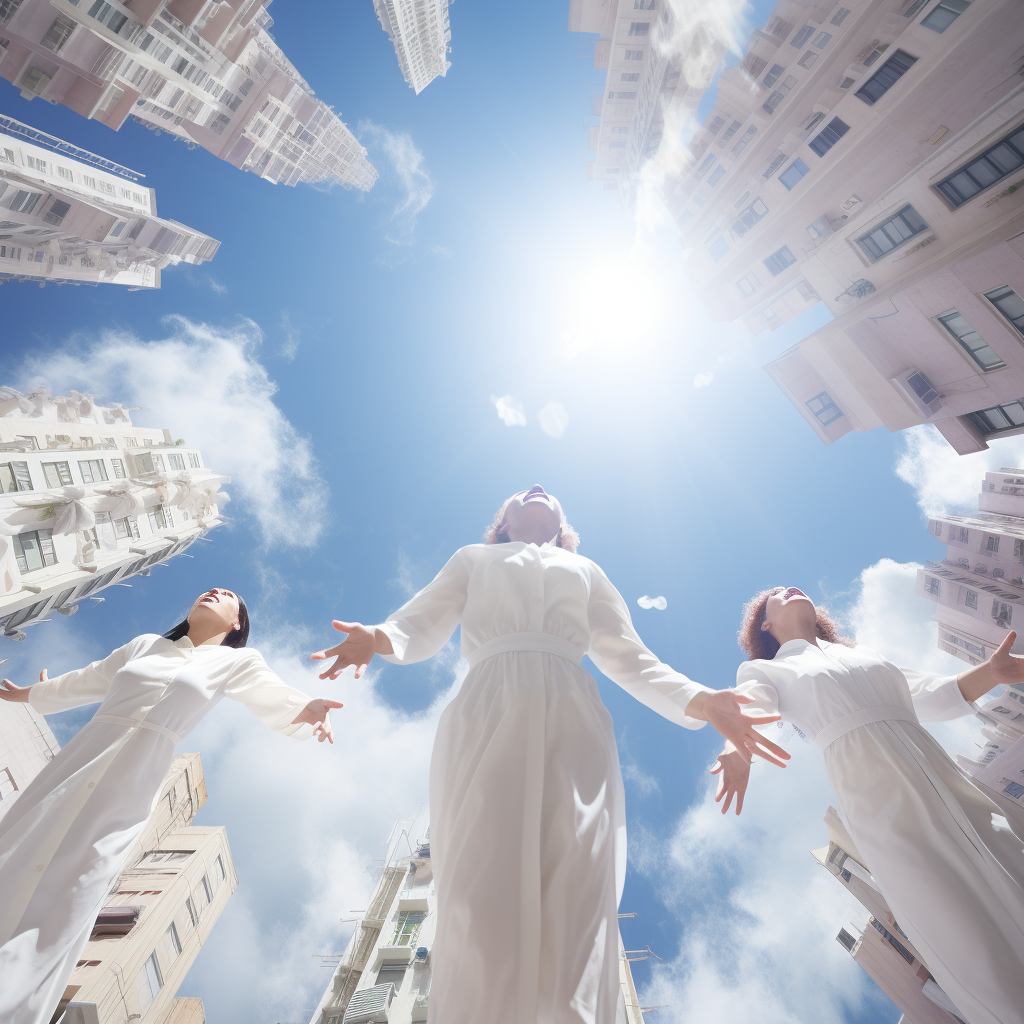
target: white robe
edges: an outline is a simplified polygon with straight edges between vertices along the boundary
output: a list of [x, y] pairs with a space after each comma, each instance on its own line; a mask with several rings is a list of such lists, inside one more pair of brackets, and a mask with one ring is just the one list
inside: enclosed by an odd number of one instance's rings
[[48, 1024], [110, 887], [153, 808], [178, 739], [188, 734], [224, 695], [243, 703], [274, 731], [304, 739], [312, 735], [312, 726], [291, 723], [310, 698], [276, 677], [256, 650], [193, 644], [186, 637], [174, 642], [153, 634], [138, 637], [98, 662], [30, 687], [30, 703], [38, 712], [49, 714], [101, 701], [97, 714], [50, 761], [20, 795], [0, 823], [0, 1020], [5, 1024]]
[[842, 819], [900, 927], [969, 1024], [1024, 1024], [1024, 851], [1017, 835], [994, 826], [991, 816], [1009, 813], [982, 795], [919, 722], [949, 720], [975, 711], [963, 698], [954, 676], [932, 676], [900, 669], [866, 647], [794, 640], [783, 645], [774, 659], [743, 662], [737, 673], [737, 690], [756, 699], [748, 708], [779, 713], [822, 746], [826, 770], [839, 803]]
[[460, 623], [462, 651], [472, 668], [440, 719], [430, 769], [431, 849], [438, 905], [429, 1006], [430, 1020], [455, 1024], [613, 1024], [619, 985], [617, 909], [625, 873], [624, 795], [611, 720], [592, 677], [579, 666], [585, 652], [606, 675], [660, 714], [690, 729], [705, 724], [684, 715], [684, 708], [702, 687], [662, 663], [639, 641], [622, 598], [595, 563], [555, 546], [514, 542], [461, 548], [428, 586], [380, 626], [396, 652], [386, 660], [404, 665], [438, 653]]

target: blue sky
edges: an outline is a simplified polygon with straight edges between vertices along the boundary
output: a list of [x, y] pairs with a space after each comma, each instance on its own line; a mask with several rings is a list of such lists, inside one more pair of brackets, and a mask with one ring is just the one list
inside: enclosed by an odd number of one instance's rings
[[[430, 578], [455, 548], [477, 540], [505, 495], [539, 481], [560, 498], [588, 556], [600, 563], [631, 604], [640, 634], [663, 659], [711, 686], [731, 685], [740, 656], [734, 637], [742, 603], [762, 586], [793, 582], [847, 613], [868, 634], [920, 658], [933, 658], [925, 604], [912, 596], [910, 563], [940, 556], [925, 529], [918, 501], [969, 497], [980, 461], [957, 463], [957, 484], [934, 485], [930, 467], [950, 466], [939, 447], [897, 477], [907, 440], [877, 431], [825, 447], [759, 367], [828, 318], [814, 310], [772, 334], [750, 339], [739, 326], [711, 324], [686, 284], [672, 227], [641, 234], [615, 195], [585, 182], [590, 95], [602, 82], [590, 65], [594, 39], [567, 32], [567, 3], [452, 4], [452, 70], [416, 97], [405, 84], [369, 1], [277, 0], [273, 35], [301, 72], [361, 138], [382, 178], [369, 194], [278, 187], [129, 122], [117, 134], [62, 107], [26, 101], [0, 81], [4, 112], [145, 173], [161, 212], [223, 240], [212, 264], [167, 269], [159, 292], [7, 284], [2, 290], [7, 383], [46, 382], [144, 406], [135, 422], [172, 428], [233, 477], [230, 527], [213, 532], [212, 543], [65, 621], [40, 625], [4, 669], [26, 683], [45, 663], [52, 675], [177, 620], [199, 590], [221, 584], [244, 594], [254, 615], [254, 643], [298, 686], [346, 700], [334, 750], [297, 749], [224, 706], [185, 745], [202, 751], [211, 798], [198, 823], [227, 824], [242, 885], [180, 992], [204, 996], [210, 1020], [305, 1021], [327, 979], [310, 954], [344, 948], [348, 910], [362, 906], [390, 821], [418, 809], [436, 708], [452, 682], [455, 656], [414, 668], [382, 667], [367, 683], [318, 684], [301, 657], [328, 641], [331, 617], [377, 621]], [[639, 915], [622, 923], [627, 948], [652, 947], [665, 965], [635, 964], [645, 1001], [670, 1004], [651, 1019], [663, 1023], [752, 1014], [781, 1022], [897, 1020], [898, 1014], [833, 940], [855, 909], [805, 852], [828, 841], [821, 820], [830, 797], [814, 755], [801, 753], [784, 782], [762, 770], [741, 819], [712, 818], [705, 774], [717, 747], [714, 734], [681, 732], [602, 678], [599, 686], [615, 720], [627, 782], [632, 860], [622, 907]], [[566, 359], [566, 335], [580, 322], [609, 321], [592, 301], [615, 292], [612, 336]], [[558, 439], [542, 430], [536, 414], [551, 401], [563, 406], [569, 422]], [[521, 401], [527, 424], [506, 427], [491, 399], [509, 394]], [[643, 594], [666, 596], [667, 611], [641, 610], [634, 602]], [[85, 719], [77, 712], [53, 721], [63, 739]], [[771, 4], [747, 8], [747, 25], [765, 23]]]

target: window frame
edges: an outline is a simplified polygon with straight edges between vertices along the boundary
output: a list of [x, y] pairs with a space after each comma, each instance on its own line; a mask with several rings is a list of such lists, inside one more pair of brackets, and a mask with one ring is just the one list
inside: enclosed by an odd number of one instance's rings
[[[872, 264], [876, 263], [885, 258], [917, 237], [930, 230], [930, 226], [911, 204], [907, 203], [884, 219], [862, 235], [856, 238], [856, 242]], [[873, 235], [899, 219], [908, 226], [912, 226], [906, 219], [907, 211], [912, 211], [913, 215], [919, 219], [922, 226], [884, 251], [872, 239]], [[877, 255], [869, 247], [869, 241], [880, 251]]]
[[[890, 56], [877, 70], [854, 94], [868, 106], [872, 106], [884, 97], [891, 89], [917, 62], [918, 58], [904, 50], [897, 48]], [[898, 72], [893, 79], [876, 94], [870, 87], [878, 80], [891, 74], [891, 66], [903, 63], [905, 59], [909, 59], [909, 63]]]
[[[807, 174], [810, 169], [806, 163], [798, 156], [786, 169], [779, 174], [778, 180], [788, 191], [792, 191]], [[787, 180], [787, 174], [792, 177], [791, 172], [795, 172], [796, 176], [791, 183]]]
[[1002, 319], [1010, 328], [1024, 337], [1024, 314], [1020, 316], [1021, 324], [1009, 316], [993, 297], [997, 292], [1009, 292], [1017, 296], [1024, 306], [1024, 297], [1011, 286], [1007, 285], [1002, 285], [983, 293], [983, 296]]
[[821, 159], [850, 131], [850, 126], [839, 117], [833, 117], [808, 143], [809, 148]]
[[[933, 317], [935, 321], [946, 336], [952, 338], [957, 348], [969, 361], [971, 365], [975, 367], [983, 373], [989, 373], [1005, 368], [1007, 364], [971, 324], [958, 308]], [[978, 337], [982, 344], [978, 349], [970, 349], [964, 339], [967, 335], [962, 336], [955, 331], [948, 321], [959, 318], [970, 328], [970, 333]], [[996, 358], [997, 362], [990, 365], [983, 364], [975, 353], [983, 349], [988, 349]]]
[[[828, 393], [824, 391], [804, 402], [805, 405], [821, 426], [827, 426], [835, 421], [845, 415], [841, 409], [834, 401]], [[827, 413], [830, 409], [835, 411], [835, 415], [831, 415], [828, 419], [822, 419], [822, 413]], [[819, 410], [814, 409], [811, 404], [813, 402], [821, 402], [822, 408]]]
[[[939, 193], [952, 210], [959, 209], [1024, 168], [1024, 122], [991, 145], [934, 184], [933, 189]], [[985, 161], [997, 170], [1002, 170], [989, 155], [1005, 147], [1021, 160], [1015, 166], [993, 178], [983, 185], [971, 171], [971, 167]], [[952, 181], [966, 174], [979, 188], [967, 197]], [[1018, 136], [1020, 141], [1014, 141]]]
[[[796, 264], [796, 259], [787, 245], [784, 245], [768, 256], [762, 262], [773, 278], [777, 277], [790, 267]], [[781, 261], [785, 259], [788, 254], [789, 262], [782, 263], [778, 270], [772, 270], [773, 264], [768, 262], [777, 258]]]

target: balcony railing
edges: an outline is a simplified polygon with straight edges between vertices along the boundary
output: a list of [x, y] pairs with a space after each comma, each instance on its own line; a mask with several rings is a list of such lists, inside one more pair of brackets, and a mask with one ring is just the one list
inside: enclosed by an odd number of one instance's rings
[[395, 995], [394, 984], [388, 983], [354, 992], [344, 1015], [342, 1024], [368, 1024], [368, 1022], [388, 1022], [390, 1018], [390, 1008]]

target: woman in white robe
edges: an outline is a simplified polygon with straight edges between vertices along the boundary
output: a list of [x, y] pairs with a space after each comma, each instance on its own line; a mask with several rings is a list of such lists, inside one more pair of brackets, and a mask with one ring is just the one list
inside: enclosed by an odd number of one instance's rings
[[441, 715], [430, 767], [431, 850], [438, 906], [428, 1016], [444, 1024], [614, 1024], [619, 987], [617, 906], [625, 874], [625, 818], [623, 789], [612, 723], [593, 678], [580, 667], [585, 653], [610, 678], [661, 715], [682, 726], [698, 729], [706, 718], [750, 751], [779, 750], [750, 727], [760, 719], [745, 719], [731, 694], [710, 691], [659, 661], [638, 638], [623, 599], [597, 565], [575, 553], [576, 539], [557, 501], [538, 486], [509, 498], [484, 543], [460, 548], [431, 583], [379, 626], [334, 622], [349, 637], [335, 648], [312, 655], [338, 659], [320, 678], [332, 678], [351, 664], [360, 676], [376, 652], [395, 664], [410, 664], [437, 654], [460, 623], [462, 652], [471, 667], [457, 695]]
[[[972, 703], [998, 684], [1024, 682], [1024, 660], [1008, 653], [1016, 636], [1011, 632], [991, 659], [958, 675], [937, 676], [899, 669], [872, 650], [837, 636], [834, 622], [797, 588], [778, 588], [760, 593], [747, 606], [739, 641], [751, 658], [738, 669], [736, 691], [754, 699], [754, 707], [780, 715], [818, 743], [843, 821], [900, 927], [968, 1024], [1024, 1024], [1024, 852], [1021, 840], [998, 819], [1015, 811], [997, 805], [975, 787], [920, 722], [948, 720], [974, 713]], [[727, 747], [714, 771], [724, 770], [718, 798], [743, 798], [750, 758]], [[1024, 836], [1024, 822], [1018, 814], [1012, 825]]]
[[232, 592], [217, 588], [199, 596], [185, 620], [166, 635], [144, 634], [84, 669], [72, 671], [24, 688], [4, 679], [0, 699], [26, 702], [45, 715], [101, 701], [96, 714], [30, 782], [0, 821], [0, 1020], [5, 1024], [49, 1024], [110, 887], [154, 806], [177, 744], [225, 695], [244, 704], [272, 730], [303, 740], [314, 734], [333, 743], [328, 709], [342, 706], [335, 701], [313, 700], [275, 675], [258, 652], [244, 647], [249, 628], [245, 605]]

